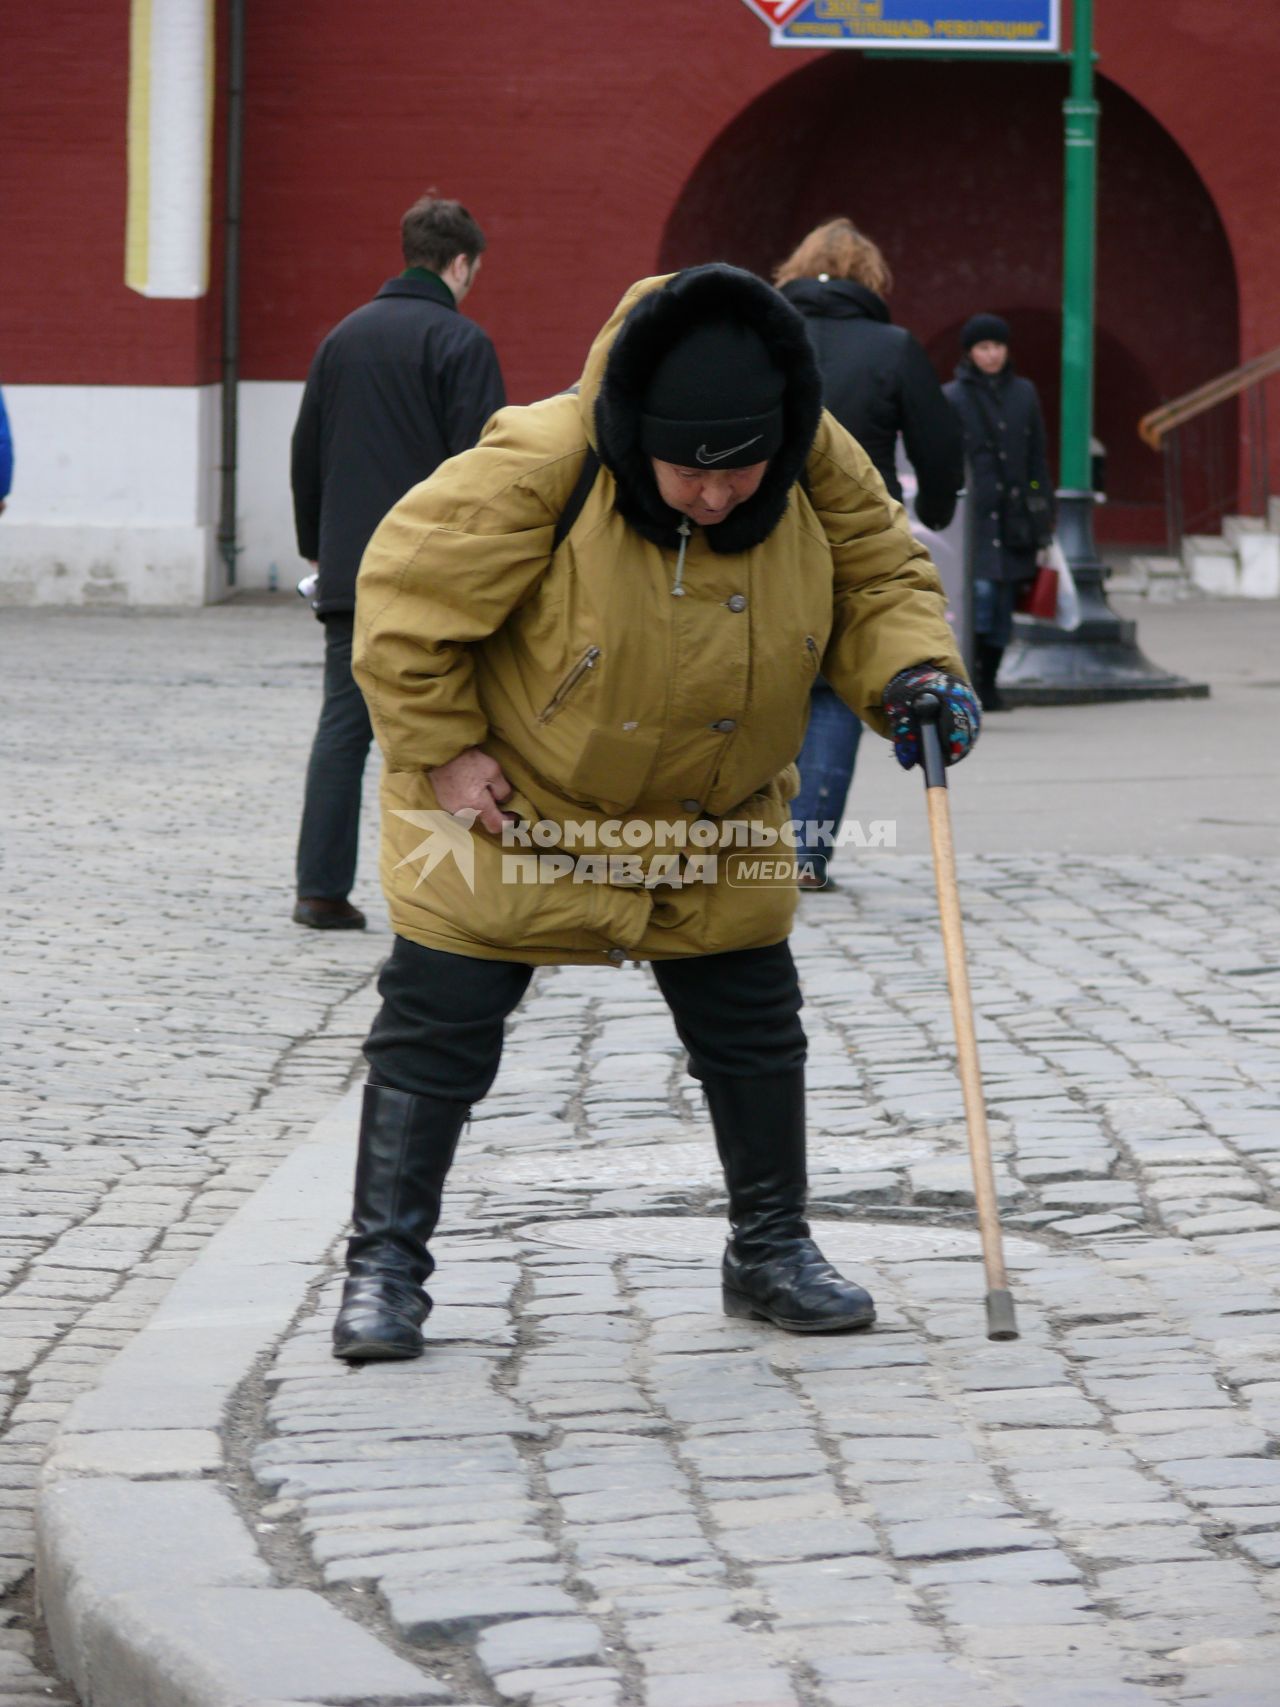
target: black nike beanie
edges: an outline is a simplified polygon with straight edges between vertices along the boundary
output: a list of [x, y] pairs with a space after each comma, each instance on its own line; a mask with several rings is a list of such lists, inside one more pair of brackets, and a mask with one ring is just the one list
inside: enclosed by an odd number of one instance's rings
[[656, 365], [642, 399], [641, 445], [649, 455], [678, 466], [735, 469], [767, 461], [780, 448], [783, 439], [786, 378], [757, 331], [734, 321], [710, 321], [677, 340]]
[[1010, 341], [1010, 329], [1007, 321], [993, 313], [979, 313], [971, 317], [964, 325], [961, 335], [962, 349], [968, 353], [978, 342], [991, 341], [1009, 346]]

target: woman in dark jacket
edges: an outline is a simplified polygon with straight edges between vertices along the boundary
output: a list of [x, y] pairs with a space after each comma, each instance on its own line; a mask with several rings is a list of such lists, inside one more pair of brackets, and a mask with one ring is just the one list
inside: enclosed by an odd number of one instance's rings
[[[961, 436], [927, 356], [913, 335], [892, 323], [886, 299], [893, 278], [878, 246], [842, 217], [814, 229], [775, 273], [775, 284], [803, 316], [822, 377], [824, 405], [863, 446], [894, 499], [903, 499], [896, 467], [897, 438], [900, 433], [918, 482], [916, 513], [923, 526], [939, 531], [950, 522], [963, 476]], [[840, 824], [852, 779], [862, 724], [820, 676], [813, 690], [808, 732], [798, 760], [802, 791], [792, 806], [795, 821]], [[828, 888], [826, 846], [806, 845], [800, 852], [801, 888]]]
[[1034, 383], [1016, 373], [1010, 354], [1010, 327], [1001, 317], [986, 313], [973, 316], [962, 329], [964, 355], [946, 392], [962, 423], [976, 515], [974, 538], [974, 622], [977, 688], [982, 705], [989, 710], [1004, 709], [995, 684], [1000, 662], [1011, 635], [1013, 611], [1018, 588], [1035, 577], [1037, 552], [1053, 535], [1053, 501], [1042, 412]]

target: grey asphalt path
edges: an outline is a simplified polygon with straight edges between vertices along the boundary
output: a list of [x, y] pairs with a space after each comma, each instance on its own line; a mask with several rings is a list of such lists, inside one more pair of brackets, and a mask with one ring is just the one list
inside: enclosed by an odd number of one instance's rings
[[[0, 1703], [50, 1699], [48, 1657], [27, 1614], [34, 1487], [44, 1451], [42, 1588], [55, 1639], [88, 1707], [149, 1699], [242, 1707], [288, 1701], [734, 1707], [907, 1703], [1272, 1707], [1278, 1656], [1280, 1211], [1280, 872], [1266, 827], [1245, 822], [1269, 773], [1253, 707], [1273, 703], [1280, 610], [1199, 603], [1142, 612], [1143, 643], [1160, 662], [1209, 677], [1215, 697], [1185, 706], [1024, 710], [996, 720], [953, 789], [976, 998], [1022, 1341], [989, 1345], [918, 789], [868, 743], [852, 810], [899, 821], [899, 849], [842, 852], [839, 892], [806, 898], [796, 941], [810, 1006], [814, 1220], [827, 1251], [877, 1292], [881, 1322], [870, 1336], [806, 1341], [722, 1317], [714, 1278], [723, 1214], [709, 1134], [655, 989], [643, 970], [546, 970], [513, 1023], [502, 1077], [468, 1133], [447, 1206], [429, 1354], [420, 1364], [349, 1371], [326, 1355], [354, 1130], [350, 1083], [386, 932], [332, 940], [287, 928], [288, 862], [318, 673], [315, 635], [287, 606], [250, 605], [177, 618], [14, 616], [4, 626], [9, 828], [8, 883], [19, 921], [6, 962], [6, 1078], [14, 1110], [6, 1307], [23, 1330], [0, 1452], [14, 1564]], [[1220, 791], [1177, 783], [1178, 751]], [[1093, 804], [1122, 759], [1134, 782]], [[1063, 799], [1050, 758], [1091, 804]], [[1147, 839], [1161, 813], [1187, 840]]]
[[[955, 779], [953, 809], [961, 851], [986, 854], [1057, 852], [1192, 857], [1226, 854], [1269, 859], [1280, 850], [1280, 763], [1275, 731], [1280, 722], [1280, 603], [1202, 599], [1170, 605], [1116, 598], [1116, 611], [1137, 619], [1139, 644], [1154, 664], [1211, 686], [1209, 700], [1156, 701], [1063, 708], [1025, 708], [988, 718], [981, 742]], [[918, 810], [918, 779], [902, 774], [879, 743], [866, 742], [850, 809], [859, 821], [896, 820], [899, 849], [927, 853], [927, 828]]]

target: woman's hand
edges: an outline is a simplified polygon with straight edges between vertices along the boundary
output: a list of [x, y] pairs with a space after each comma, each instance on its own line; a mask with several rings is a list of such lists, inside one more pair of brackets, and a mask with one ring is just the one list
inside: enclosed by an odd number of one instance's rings
[[482, 827], [494, 834], [500, 834], [504, 825], [518, 821], [515, 815], [501, 813], [498, 804], [511, 796], [513, 789], [496, 760], [476, 746], [465, 750], [452, 760], [426, 772], [441, 809], [461, 819], [466, 813], [468, 826], [478, 820]]
[[962, 760], [971, 750], [978, 737], [981, 724], [981, 712], [978, 700], [967, 683], [931, 664], [924, 663], [899, 672], [884, 689], [883, 702], [890, 723], [896, 758], [904, 769], [911, 769], [921, 758], [919, 727], [913, 712], [914, 701], [924, 694], [932, 695], [940, 705], [939, 731], [941, 736], [944, 762], [949, 766]]

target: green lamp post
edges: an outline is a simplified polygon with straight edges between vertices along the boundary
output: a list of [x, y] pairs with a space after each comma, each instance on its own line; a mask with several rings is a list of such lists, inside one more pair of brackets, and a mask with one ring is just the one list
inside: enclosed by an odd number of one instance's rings
[[1093, 359], [1096, 249], [1097, 152], [1100, 109], [1094, 91], [1092, 36], [1092, 0], [1076, 0], [1070, 92], [1065, 104], [1065, 192], [1060, 474], [1063, 491], [1084, 491], [1090, 487], [1090, 441], [1093, 417]]
[[1099, 558], [1094, 535], [1095, 498], [1091, 480], [1091, 440], [1093, 416], [1097, 168], [1099, 108], [1094, 89], [1093, 0], [1074, 0], [1070, 91], [1065, 104], [1065, 196], [1060, 469], [1057, 531], [1080, 596], [1080, 624], [1074, 631], [1020, 618], [1001, 671], [1001, 689], [1010, 704], [1055, 704], [1163, 697], [1204, 697], [1208, 687], [1158, 669], [1137, 648], [1135, 622], [1122, 619], [1108, 605], [1103, 587], [1107, 569]]

